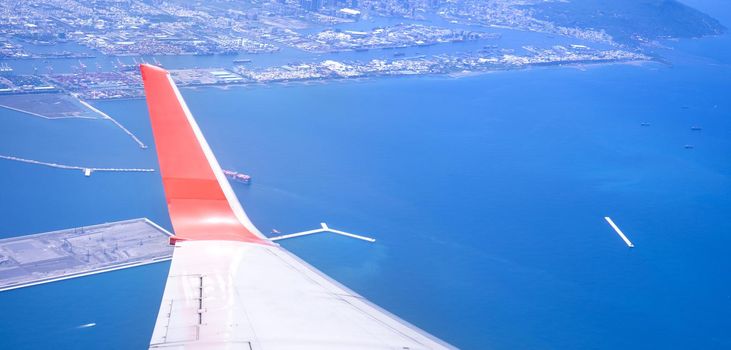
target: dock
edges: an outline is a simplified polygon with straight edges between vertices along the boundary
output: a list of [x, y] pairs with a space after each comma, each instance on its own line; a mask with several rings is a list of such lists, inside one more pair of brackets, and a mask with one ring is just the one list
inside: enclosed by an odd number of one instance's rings
[[604, 217], [604, 218], [608, 223], [623, 240], [627, 245], [630, 248], [634, 248], [634, 245], [620, 229], [613, 221], [610, 217]]
[[173, 247], [169, 245], [170, 233], [146, 218], [135, 219], [16, 237], [0, 239], [0, 292], [25, 287], [138, 266], [166, 261], [172, 259]]

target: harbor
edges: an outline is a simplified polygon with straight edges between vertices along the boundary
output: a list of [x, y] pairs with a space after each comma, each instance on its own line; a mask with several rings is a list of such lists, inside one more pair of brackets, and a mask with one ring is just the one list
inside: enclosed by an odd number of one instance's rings
[[169, 245], [170, 233], [146, 218], [128, 220], [67, 229], [4, 239], [0, 240], [0, 292], [19, 288], [122, 269], [170, 260], [172, 257], [173, 247]]

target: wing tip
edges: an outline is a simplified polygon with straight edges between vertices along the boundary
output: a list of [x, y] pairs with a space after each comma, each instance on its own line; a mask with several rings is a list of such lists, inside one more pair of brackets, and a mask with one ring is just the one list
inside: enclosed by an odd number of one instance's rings
[[229, 185], [207, 143], [168, 72], [163, 68], [149, 64], [139, 64], [154, 138], [170, 216], [176, 234], [170, 241], [193, 240], [228, 240], [262, 243], [271, 242], [255, 228], [246, 215]]
[[164, 75], [168, 75], [168, 72], [164, 69], [160, 67], [151, 64], [145, 63], [139, 65], [143, 80], [145, 80], [149, 77], [154, 76]]

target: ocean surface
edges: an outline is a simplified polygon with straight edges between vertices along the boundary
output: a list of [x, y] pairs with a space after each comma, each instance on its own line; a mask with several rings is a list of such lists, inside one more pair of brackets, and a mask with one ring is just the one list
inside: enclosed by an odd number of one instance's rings
[[[727, 36], [668, 42], [672, 49], [659, 49], [669, 63], [542, 68], [460, 77], [425, 77], [181, 91], [223, 167], [253, 175], [252, 186], [233, 185], [251, 219], [264, 233], [274, 229], [287, 233], [315, 228], [322, 220], [339, 229], [377, 237], [375, 245], [327, 234], [283, 241], [285, 247], [379, 305], [456, 346], [467, 349], [731, 349], [731, 98], [731, 37]], [[141, 349], [147, 347], [156, 316], [169, 264], [164, 263], [0, 293], [0, 349]], [[96, 173], [87, 179], [78, 171], [66, 171], [0, 160], [0, 238], [145, 216], [170, 229], [159, 174]], [[156, 167], [154, 149], [142, 150], [110, 123], [99, 120], [43, 120], [0, 109], [0, 154], [85, 166]], [[152, 139], [143, 99], [94, 103], [152, 145]], [[729, 26], [729, 13], [714, 1], [697, 1], [697, 5]], [[637, 246], [629, 250], [602, 217], [610, 216]]]

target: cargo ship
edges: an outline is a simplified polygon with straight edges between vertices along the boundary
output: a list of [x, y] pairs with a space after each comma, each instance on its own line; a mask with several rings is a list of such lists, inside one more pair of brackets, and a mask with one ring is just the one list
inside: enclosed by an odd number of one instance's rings
[[250, 184], [251, 180], [251, 176], [241, 173], [235, 171], [227, 170], [223, 170], [224, 175], [228, 178], [239, 183]]

